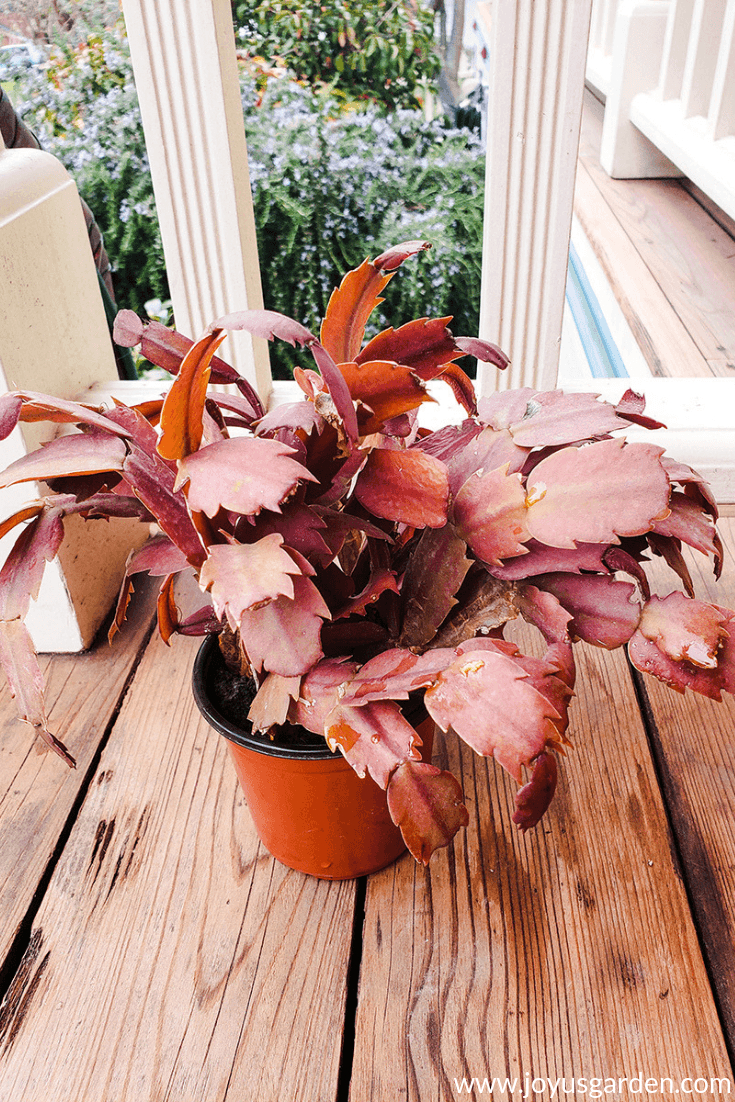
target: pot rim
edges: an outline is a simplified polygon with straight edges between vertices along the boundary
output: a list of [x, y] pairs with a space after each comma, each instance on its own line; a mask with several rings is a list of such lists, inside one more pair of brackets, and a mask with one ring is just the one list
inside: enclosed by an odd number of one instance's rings
[[218, 644], [216, 634], [210, 634], [204, 640], [199, 648], [194, 663], [192, 674], [192, 688], [195, 701], [201, 713], [211, 726], [230, 741], [251, 751], [271, 757], [279, 757], [293, 760], [326, 761], [340, 759], [340, 752], [332, 752], [324, 740], [323, 748], [298, 746], [278, 745], [253, 736], [229, 720], [218, 711], [207, 691], [207, 679], [215, 648]]

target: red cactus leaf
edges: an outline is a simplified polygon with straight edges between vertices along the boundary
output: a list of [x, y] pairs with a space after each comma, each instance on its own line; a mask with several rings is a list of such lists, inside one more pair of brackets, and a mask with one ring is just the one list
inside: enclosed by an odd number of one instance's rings
[[187, 483], [187, 497], [190, 508], [214, 518], [221, 507], [245, 515], [257, 514], [263, 508], [278, 512], [282, 501], [291, 493], [301, 479], [315, 481], [314, 476], [292, 458], [293, 449], [277, 441], [261, 438], [237, 437], [209, 445], [180, 461], [176, 489]]
[[500, 566], [502, 559], [525, 554], [524, 542], [528, 539], [526, 496], [519, 474], [509, 474], [507, 465], [499, 469], [480, 471], [465, 481], [454, 502], [453, 519], [457, 531], [479, 558], [490, 564]]
[[438, 528], [446, 523], [449, 488], [446, 466], [420, 450], [376, 448], [371, 451], [366, 464], [358, 478], [355, 489], [355, 497], [368, 510], [377, 516], [419, 528], [428, 527]]
[[573, 548], [576, 542], [617, 543], [619, 536], [636, 536], [650, 530], [653, 521], [666, 514], [670, 490], [669, 481], [660, 461], [662, 449], [648, 444], [626, 444], [622, 439], [609, 439], [578, 448], [565, 448], [552, 454], [540, 462], [528, 477], [528, 528], [532, 536], [541, 542], [556, 547]]
[[358, 364], [373, 360], [393, 361], [411, 368], [422, 379], [432, 378], [435, 370], [448, 362], [458, 354], [453, 337], [447, 326], [452, 317], [430, 319], [423, 317], [407, 323], [398, 329], [388, 328], [369, 341], [355, 359]]
[[429, 242], [418, 240], [411, 240], [392, 246], [373, 260], [373, 266], [380, 271], [393, 271], [402, 265], [406, 259], [432, 248]]
[[322, 535], [332, 529], [314, 508], [301, 503], [285, 503], [280, 514], [262, 511], [252, 523], [248, 522], [237, 533], [239, 539], [252, 543], [271, 533], [279, 533], [287, 545], [307, 556], [330, 556], [330, 549]]
[[405, 648], [390, 648], [366, 662], [342, 690], [340, 698], [343, 703], [358, 706], [368, 702], [389, 699], [396, 700], [407, 699], [411, 693], [432, 683], [440, 672], [456, 658], [454, 649], [444, 648], [433, 649], [420, 656]]
[[248, 717], [255, 731], [267, 732], [271, 727], [284, 724], [293, 701], [298, 699], [301, 681], [301, 677], [282, 677], [271, 672], [262, 682], [249, 710]]
[[628, 551], [621, 547], [612, 546], [606, 549], [603, 556], [604, 566], [613, 573], [618, 572], [624, 572], [635, 578], [639, 586], [644, 599], [648, 599], [650, 595], [650, 588], [647, 576], [639, 561], [632, 556]]
[[357, 663], [348, 661], [344, 658], [329, 658], [321, 661], [311, 668], [302, 681], [299, 696], [290, 707], [288, 719], [293, 723], [298, 724], [315, 733], [323, 734], [328, 717], [340, 699], [340, 688], [349, 681], [358, 668]]
[[694, 597], [695, 593], [694, 587], [689, 570], [681, 553], [681, 545], [677, 539], [661, 536], [655, 533], [648, 533], [646, 537], [647, 541], [654, 553], [660, 555], [674, 572], [678, 575], [684, 586], [685, 591], [690, 597]]
[[[315, 428], [320, 432], [323, 420], [316, 410], [312, 401], [302, 401], [280, 405], [269, 412], [254, 426], [256, 435], [261, 436], [274, 432], [284, 427], [305, 432], [308, 436]], [[227, 405], [217, 397], [217, 401], [221, 404]]]
[[286, 677], [304, 675], [322, 656], [320, 634], [322, 619], [329, 619], [329, 611], [311, 579], [299, 575], [294, 578], [294, 598], [278, 597], [259, 608], [245, 611], [241, 617], [240, 628], [242, 642], [252, 666], [259, 672], [262, 668]]
[[18, 392], [24, 404], [20, 414], [20, 421], [27, 422], [49, 421], [56, 423], [76, 423], [85, 424], [122, 437], [129, 435], [125, 428], [116, 423], [109, 413], [103, 413], [97, 408], [31, 391]]
[[375, 307], [383, 300], [379, 297], [390, 280], [391, 275], [385, 275], [378, 266], [366, 260], [357, 268], [345, 275], [339, 287], [332, 292], [322, 324], [320, 334], [321, 343], [337, 363], [353, 362], [360, 350], [366, 322]]
[[355, 615], [364, 615], [367, 608], [378, 600], [382, 594], [388, 591], [396, 593], [400, 592], [394, 572], [387, 570], [373, 572], [367, 585], [357, 594], [349, 598], [334, 614], [334, 620]]
[[408, 562], [401, 589], [402, 624], [400, 642], [409, 646], [423, 646], [431, 640], [453, 607], [457, 604], [456, 595], [471, 565], [471, 560], [466, 556], [467, 544], [448, 524], [445, 528], [425, 530]]
[[554, 754], [547, 751], [540, 754], [535, 762], [531, 778], [516, 794], [515, 809], [512, 820], [523, 832], [537, 825], [549, 806], [556, 790], [558, 768]]
[[727, 635], [726, 627], [730, 617], [710, 604], [690, 599], [677, 591], [663, 598], [654, 596], [644, 604], [638, 628], [642, 635], [654, 643], [668, 657], [676, 661], [684, 660], [695, 666], [707, 669], [717, 668], [720, 648]]
[[[356, 441], [358, 434], [357, 416], [347, 384], [332, 355], [316, 340], [309, 348], [326, 384], [337, 414], [343, 423], [345, 433], [351, 441]], [[314, 401], [318, 411], [326, 417], [323, 407], [323, 401], [318, 394]]]
[[283, 537], [275, 533], [266, 536], [252, 544], [219, 544], [210, 547], [207, 559], [201, 569], [199, 578], [202, 589], [211, 591], [214, 609], [220, 618], [226, 615], [233, 631], [237, 630], [244, 612], [280, 596], [294, 598], [294, 584], [292, 576], [301, 573], [299, 568], [283, 546]]
[[641, 671], [650, 673], [669, 686], [682, 693], [688, 688], [697, 693], [719, 701], [723, 690], [735, 694], [735, 611], [713, 606], [726, 619], [722, 629], [727, 633], [721, 644], [717, 657], [717, 667], [706, 668], [694, 665], [690, 661], [673, 659], [652, 640], [645, 637], [641, 631], [637, 631], [628, 643], [628, 653], [633, 664]]
[[170, 638], [178, 630], [179, 616], [174, 597], [173, 586], [175, 575], [170, 573], [164, 580], [160, 589], [157, 601], [157, 617], [159, 632], [165, 644], [170, 645]]
[[511, 390], [499, 391], [481, 399], [478, 404], [478, 417], [481, 422], [496, 430], [509, 429], [511, 425], [523, 420], [529, 405], [540, 393], [532, 388], [516, 388]]
[[346, 705], [340, 701], [327, 718], [325, 725], [325, 736], [332, 750], [339, 748], [356, 773], [363, 778], [368, 771], [378, 785], [384, 789], [397, 765], [406, 760], [421, 757], [418, 748], [422, 742], [412, 726], [403, 716], [398, 705], [391, 701], [373, 701], [358, 707]]
[[178, 623], [177, 630], [179, 634], [187, 636], [200, 636], [219, 633], [222, 626], [213, 613], [211, 606], [207, 605], [192, 613]]
[[113, 639], [120, 630], [126, 618], [130, 600], [134, 590], [134, 588], [130, 577], [127, 573], [122, 582], [116, 605], [115, 614], [107, 634], [108, 643], [112, 643]]
[[450, 727], [477, 752], [485, 756], [493, 756], [520, 784], [523, 766], [527, 766], [549, 745], [558, 743], [559, 737], [555, 724], [561, 717], [549, 702], [528, 680], [525, 669], [510, 655], [483, 649], [464, 652], [439, 675], [435, 684], [426, 690], [424, 699], [428, 712], [444, 732]]
[[35, 480], [49, 480], [60, 477], [108, 471], [122, 471], [126, 453], [125, 443], [119, 437], [76, 433], [56, 439], [10, 464], [0, 475], [0, 488], [19, 482]]
[[43, 679], [28, 629], [20, 619], [0, 622], [0, 662], [5, 672], [11, 691], [22, 717], [33, 726], [37, 735], [72, 768], [76, 768], [76, 762], [62, 742], [48, 730], [43, 705]]
[[486, 427], [470, 440], [463, 449], [447, 460], [450, 482], [450, 490], [455, 497], [469, 476], [481, 470], [494, 470], [507, 466], [509, 474], [520, 473], [528, 455], [528, 449], [517, 447], [507, 429], [498, 431]]
[[441, 370], [435, 373], [432, 377], [448, 384], [456, 400], [470, 416], [474, 416], [477, 411], [477, 401], [473, 383], [469, 377], [459, 365], [451, 362], [444, 365]]
[[628, 641], [638, 625], [641, 608], [635, 599], [635, 586], [603, 575], [577, 575], [562, 573], [552, 573], [533, 578], [534, 585], [553, 594], [573, 617], [570, 628], [574, 636], [592, 644], [613, 650]]
[[198, 568], [206, 555], [198, 534], [181, 495], [174, 492], [174, 475], [164, 460], [156, 454], [151, 455], [136, 445], [131, 445], [124, 464], [124, 473], [135, 495], [153, 515], [163, 531], [184, 554], [190, 563]]
[[26, 506], [10, 516], [0, 526], [0, 539], [2, 538], [15, 527], [24, 521], [37, 516], [45, 510], [45, 501], [37, 501]]
[[46, 563], [55, 557], [63, 538], [63, 527], [59, 509], [49, 509], [40, 515], [21, 531], [0, 572], [0, 620], [7, 621], [24, 618], [28, 610], [30, 599], [37, 599]]
[[388, 805], [393, 822], [400, 828], [407, 847], [416, 860], [427, 864], [434, 851], [449, 844], [461, 827], [466, 827], [469, 821], [469, 813], [463, 802], [461, 787], [452, 774], [428, 763], [408, 761], [401, 764], [390, 779], [387, 792]]
[[644, 415], [645, 403], [645, 397], [629, 388], [617, 404], [615, 408], [619, 415], [629, 421], [650, 429], [665, 428], [664, 424], [650, 417]]
[[699, 502], [679, 491], [673, 491], [669, 501], [670, 515], [654, 522], [651, 529], [657, 534], [674, 538], [686, 543], [705, 554], [711, 554], [717, 558], [720, 551], [716, 543], [716, 529], [712, 519]]
[[514, 602], [526, 621], [535, 625], [542, 633], [547, 642], [563, 642], [569, 639], [568, 625], [573, 616], [560, 603], [552, 593], [540, 589], [533, 585], [527, 584], [519, 587], [514, 597]]
[[154, 537], [141, 548], [133, 553], [129, 558], [125, 572], [129, 576], [135, 573], [146, 572], [152, 576], [162, 576], [176, 573], [187, 568], [189, 564], [185, 555], [166, 535]]
[[703, 477], [689, 466], [664, 455], [660, 460], [671, 482], [675, 482], [683, 486], [685, 494], [700, 504], [716, 521], [718, 517], [718, 507], [710, 486]]
[[478, 338], [462, 337], [456, 337], [455, 346], [464, 355], [473, 356], [481, 362], [491, 364], [501, 370], [506, 369], [510, 362], [509, 358], [498, 345]]
[[210, 372], [210, 363], [215, 351], [226, 337], [224, 333], [208, 334], [195, 343], [186, 354], [162, 407], [160, 422], [161, 436], [158, 446], [158, 453], [165, 459], [180, 460], [197, 451], [202, 439], [202, 423]]
[[18, 423], [23, 403], [22, 398], [17, 394], [11, 393], [7, 393], [0, 396], [0, 440], [5, 440], [11, 433]]
[[532, 539], [524, 545], [528, 553], [508, 560], [497, 566], [492, 566], [492, 574], [497, 578], [508, 581], [521, 580], [539, 574], [560, 571], [567, 573], [593, 572], [602, 572], [606, 569], [603, 558], [606, 549], [604, 545], [580, 543], [572, 549], [549, 547]]
[[564, 445], [591, 438], [603, 436], [613, 431], [627, 426], [629, 422], [618, 415], [614, 406], [598, 400], [599, 395], [588, 393], [566, 393], [560, 389], [536, 394], [528, 401], [523, 418], [510, 425], [510, 431], [517, 445], [531, 448]]
[[359, 418], [361, 435], [367, 435], [380, 431], [385, 422], [419, 406], [424, 402], [432, 400], [421, 381], [411, 369], [398, 363], [382, 360], [373, 360], [360, 363], [340, 363], [339, 368], [344, 377], [352, 399], [362, 402], [371, 411], [366, 418]]
[[281, 339], [293, 346], [297, 345], [301, 347], [309, 346], [316, 341], [316, 337], [304, 326], [279, 312], [259, 309], [231, 313], [218, 318], [210, 327], [210, 331], [215, 334], [220, 330], [246, 331], [257, 337], [268, 340]]
[[472, 419], [467, 419], [460, 425], [449, 425], [418, 439], [412, 446], [448, 464], [454, 458], [460, 459], [464, 450], [482, 431], [482, 426]]
[[143, 336], [144, 328], [144, 323], [133, 310], [125, 309], [119, 311], [115, 318], [113, 328], [113, 342], [122, 347], [134, 347], [139, 344]]

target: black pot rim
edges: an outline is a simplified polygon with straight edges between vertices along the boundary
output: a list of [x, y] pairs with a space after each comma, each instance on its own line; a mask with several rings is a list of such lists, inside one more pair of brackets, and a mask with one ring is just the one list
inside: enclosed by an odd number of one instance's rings
[[323, 747], [315, 747], [292, 745], [279, 745], [254, 736], [230, 721], [218, 711], [207, 691], [207, 685], [209, 670], [218, 646], [218, 635], [208, 635], [201, 644], [194, 663], [192, 675], [192, 684], [194, 699], [200, 711], [209, 724], [231, 742], [257, 753], [294, 760], [333, 760], [336, 755], [323, 740]]

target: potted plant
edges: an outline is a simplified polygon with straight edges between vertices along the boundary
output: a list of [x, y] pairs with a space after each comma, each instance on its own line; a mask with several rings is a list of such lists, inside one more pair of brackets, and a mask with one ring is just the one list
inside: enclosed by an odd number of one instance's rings
[[[252, 684], [248, 714], [255, 746], [272, 741], [293, 772], [301, 752], [283, 733], [318, 737], [305, 751], [321, 776], [324, 759], [353, 775], [348, 804], [367, 793], [373, 805], [348, 832], [360, 851], [380, 815], [393, 837], [371, 868], [392, 859], [404, 843], [424, 863], [469, 820], [455, 777], [421, 758], [422, 714], [505, 768], [520, 785], [512, 818], [523, 831], [537, 824], [553, 797], [575, 678], [572, 644], [579, 638], [609, 649], [626, 644], [633, 664], [676, 688], [714, 697], [735, 690], [735, 612], [696, 599], [680, 547], [685, 543], [711, 556], [717, 576], [722, 562], [714, 499], [698, 474], [649, 443], [627, 443], [617, 432], [633, 423], [657, 428], [631, 390], [614, 406], [590, 394], [510, 390], [476, 401], [472, 383], [455, 361], [469, 353], [502, 369], [508, 360], [494, 344], [452, 335], [448, 318], [418, 319], [364, 341], [365, 323], [397, 267], [427, 244], [408, 241], [349, 272], [332, 296], [318, 338], [300, 324], [272, 311], [248, 311], [221, 318], [196, 342], [125, 312], [118, 317], [116, 336], [176, 376], [165, 399], [103, 411], [23, 391], [0, 399], [0, 425], [6, 435], [19, 419], [71, 422], [80, 430], [60, 437], [7, 468], [0, 485], [42, 479], [54, 490], [8, 519], [1, 531], [27, 521], [0, 575], [0, 654], [23, 716], [69, 762], [70, 755], [46, 728], [38, 668], [23, 618], [44, 566], [61, 544], [64, 516], [137, 516], [161, 531], [130, 558], [111, 635], [123, 621], [133, 575], [141, 570], [162, 577], [157, 622], [167, 643], [174, 633], [215, 635], [198, 657], [196, 693], [204, 712], [231, 738], [239, 736], [206, 682], [221, 653], [235, 697]], [[228, 331], [240, 329], [308, 348], [317, 369], [296, 368], [302, 400], [266, 412], [247, 382], [214, 354]], [[428, 432], [419, 419], [433, 379], [448, 383], [467, 415], [462, 422]], [[297, 837], [310, 834], [309, 807], [328, 803], [337, 775], [321, 778], [320, 795], [274, 797], [279, 828], [290, 803], [298, 803]], [[505, 624], [519, 616], [538, 628], [546, 644], [543, 658], [525, 656], [503, 636]], [[181, 571], [193, 572], [208, 604], [187, 617], [178, 612], [172, 585]], [[664, 557], [680, 586], [666, 596], [652, 596], [644, 569], [648, 554]], [[312, 858], [308, 871], [328, 877], [355, 873], [332, 855]], [[236, 393], [211, 392], [209, 382], [233, 382]], [[268, 793], [275, 783], [270, 773], [258, 791]]]

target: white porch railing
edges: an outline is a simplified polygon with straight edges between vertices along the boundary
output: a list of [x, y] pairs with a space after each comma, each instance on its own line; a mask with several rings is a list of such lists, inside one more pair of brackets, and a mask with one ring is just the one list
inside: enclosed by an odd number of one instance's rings
[[592, 27], [609, 26], [610, 8], [616, 6], [610, 77], [607, 87], [601, 89], [594, 45], [588, 60], [587, 80], [607, 96], [600, 160], [613, 177], [630, 178], [682, 174], [688, 177], [717, 205], [731, 217], [735, 217], [735, 0], [618, 0], [595, 0]]

